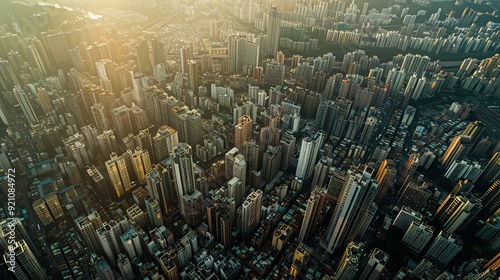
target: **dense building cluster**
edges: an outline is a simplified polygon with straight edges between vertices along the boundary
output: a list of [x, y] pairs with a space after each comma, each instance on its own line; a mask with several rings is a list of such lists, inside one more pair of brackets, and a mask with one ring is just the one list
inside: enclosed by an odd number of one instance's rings
[[[11, 12], [12, 26], [0, 25], [0, 118], [2, 125], [0, 152], [0, 197], [7, 197], [15, 169], [16, 208], [9, 212], [6, 198], [0, 205], [0, 246], [5, 269], [0, 272], [1, 279], [353, 279], [496, 279], [500, 265], [500, 141], [498, 101], [499, 95], [500, 55], [451, 61], [431, 59], [432, 54], [495, 53], [499, 45], [499, 25], [493, 22], [476, 27], [478, 12], [467, 7], [459, 18], [441, 16], [441, 7], [422, 23], [431, 1], [412, 1], [419, 9], [403, 8], [405, 0], [379, 11], [366, 2], [360, 11], [355, 1], [235, 1], [124, 1], [104, 14], [135, 14], [126, 27], [88, 18], [57, 23], [46, 13], [31, 15], [30, 20], [38, 25], [36, 34], [25, 34]], [[394, 55], [388, 62], [365, 49], [308, 56], [322, 46], [347, 44], [414, 52]], [[171, 8], [173, 22], [164, 18], [139, 28], [131, 22], [145, 20], [153, 8]], [[395, 21], [401, 30], [388, 30]], [[11, 263], [9, 252], [16, 253]]]

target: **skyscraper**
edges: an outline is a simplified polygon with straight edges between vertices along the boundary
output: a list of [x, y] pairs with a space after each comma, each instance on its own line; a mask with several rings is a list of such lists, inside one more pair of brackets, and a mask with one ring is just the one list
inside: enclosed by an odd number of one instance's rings
[[145, 40], [141, 41], [136, 48], [136, 54], [138, 67], [140, 72], [144, 73], [146, 75], [151, 75], [152, 73], [152, 69], [151, 60], [149, 55], [149, 51], [148, 42]]
[[380, 166], [375, 178], [379, 186], [379, 190], [375, 199], [375, 203], [380, 203], [385, 196], [390, 187], [394, 182], [397, 172], [396, 166], [393, 160], [389, 159], [388, 160], [384, 160]]
[[376, 280], [380, 278], [384, 271], [386, 265], [389, 258], [389, 255], [377, 248], [373, 249], [368, 258], [368, 260], [363, 269], [358, 279], [361, 280]]
[[103, 225], [101, 218], [97, 211], [92, 211], [89, 215], [84, 217], [77, 221], [77, 227], [81, 234], [82, 234], [83, 238], [92, 251], [93, 252], [101, 252], [102, 250], [101, 243], [98, 236], [97, 229], [101, 228]]
[[434, 228], [423, 223], [418, 223], [412, 222], [408, 228], [403, 236], [402, 243], [406, 245], [409, 249], [418, 254], [420, 253], [430, 240], [432, 237], [434, 232]]
[[458, 235], [454, 235], [441, 231], [431, 244], [425, 255], [426, 258], [440, 265], [445, 266], [455, 257], [458, 252], [462, 250], [463, 242]]
[[265, 153], [264, 152], [263, 159], [262, 176], [263, 180], [268, 181], [270, 181], [278, 172], [280, 168], [282, 153], [281, 155], [281, 150], [278, 146], [278, 148], [271, 146], [270, 145]]
[[178, 201], [180, 201], [181, 213], [187, 224], [192, 227], [198, 226], [202, 221], [203, 214], [202, 203], [202, 194], [198, 191], [195, 188], [194, 164], [193, 163], [191, 146], [185, 143], [179, 143], [171, 152], [173, 175], [178, 197]]
[[267, 46], [266, 51], [268, 55], [273, 55], [278, 52], [280, 38], [281, 22], [281, 18], [279, 13], [276, 7], [271, 7], [268, 13], [267, 30], [266, 34], [267, 36]]
[[125, 106], [123, 105], [119, 107], [112, 110], [113, 123], [114, 123], [115, 130], [119, 139], [121, 139], [130, 133], [132, 133], [132, 124], [131, 119], [129, 113], [129, 109]]
[[159, 127], [157, 132], [153, 139], [153, 147], [155, 158], [158, 162], [159, 161], [163, 160], [170, 156], [170, 152], [179, 144], [178, 132], [170, 126], [164, 125]]
[[315, 233], [319, 223], [320, 217], [321, 217], [326, 198], [326, 190], [317, 186], [312, 193], [311, 191], [311, 195], [307, 202], [307, 206], [304, 215], [298, 239], [301, 241], [307, 240], [312, 236], [310, 235]]
[[251, 117], [247, 115], [243, 115], [238, 119], [238, 123], [235, 126], [235, 141], [234, 145], [237, 149], [241, 151], [245, 151], [245, 142], [246, 142], [250, 141], [252, 134], [252, 122], [253, 124]]
[[[8, 264], [8, 268], [12, 268], [14, 269], [13, 273], [17, 279], [46, 279], [47, 277], [45, 271], [25, 241], [26, 240], [21, 239], [12, 244], [12, 250], [6, 251], [3, 255], [4, 262]], [[10, 254], [10, 252], [13, 252], [13, 259]]]
[[123, 156], [119, 156], [114, 152], [110, 154], [110, 160], [105, 161], [106, 168], [112, 184], [115, 190], [117, 197], [121, 196], [130, 190], [132, 186], [131, 185], [130, 179], [125, 160]]
[[400, 181], [399, 179], [399, 184], [401, 184], [405, 181], [407, 177], [412, 177], [419, 165], [420, 156], [421, 155], [417, 153], [413, 153], [408, 159], [405, 164], [401, 172]]
[[249, 240], [257, 228], [261, 218], [261, 209], [263, 193], [261, 190], [256, 190], [248, 195], [246, 200], [242, 203], [242, 216], [241, 235], [243, 240]]
[[316, 134], [310, 136], [306, 139], [303, 139], [300, 151], [296, 173], [295, 176], [305, 180], [311, 177], [313, 172], [316, 161], [317, 156], [321, 147], [326, 136], [322, 131], [314, 133]]
[[468, 198], [461, 196], [450, 195], [447, 196], [436, 212], [434, 218], [443, 226], [443, 230], [448, 233], [452, 234], [458, 229], [462, 229], [472, 220], [482, 207], [481, 201], [473, 197]]
[[147, 150], [142, 150], [141, 148], [137, 147], [136, 148], [133, 152], [129, 150], [127, 151], [131, 157], [133, 170], [136, 178], [140, 184], [145, 184], [146, 182], [146, 174], [148, 174], [151, 170], [152, 169], [149, 154]]
[[21, 108], [23, 113], [27, 120], [31, 125], [37, 124], [38, 122], [38, 118], [33, 108], [27, 95], [24, 91], [20, 86], [21, 85], [15, 85], [14, 90], [14, 95], [17, 101]]
[[289, 274], [290, 275], [294, 277], [297, 277], [301, 269], [308, 261], [313, 252], [313, 249], [301, 242], [297, 247], [295, 251], [292, 263]]
[[364, 249], [364, 243], [360, 242], [358, 243], [350, 242], [347, 246], [341, 259], [338, 265], [334, 279], [341, 280], [351, 280], [355, 279], [356, 275], [357, 275], [360, 268], [361, 262], [361, 258], [363, 257]]
[[325, 237], [321, 242], [321, 246], [331, 253], [339, 247], [344, 245], [348, 242], [355, 240], [359, 240], [364, 234], [363, 230], [367, 221], [365, 220], [370, 219], [369, 211], [378, 189], [378, 185], [375, 180], [371, 178], [371, 174], [369, 169], [361, 170], [358, 168], [354, 168], [348, 171], [346, 180], [334, 211]]
[[467, 155], [471, 149], [473, 144], [473, 138], [468, 135], [456, 135], [453, 139], [441, 159], [441, 163], [444, 169], [448, 169], [455, 161], [464, 159]]

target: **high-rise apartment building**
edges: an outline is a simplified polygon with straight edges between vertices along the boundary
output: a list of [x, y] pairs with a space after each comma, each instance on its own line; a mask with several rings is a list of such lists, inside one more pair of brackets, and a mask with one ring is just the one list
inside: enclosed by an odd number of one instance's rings
[[159, 161], [163, 160], [170, 156], [170, 152], [179, 144], [178, 132], [170, 126], [164, 125], [159, 127], [157, 133], [153, 138], [152, 143], [153, 141], [153, 147], [155, 158], [158, 162]]
[[179, 143], [171, 152], [173, 175], [178, 197], [178, 201], [180, 201], [181, 213], [184, 219], [188, 225], [194, 227], [199, 225], [202, 221], [203, 214], [202, 203], [202, 193], [195, 189], [195, 183], [194, 168], [191, 146], [185, 143]]
[[[8, 268], [12, 267], [14, 271], [11, 273], [18, 279], [48, 279], [45, 271], [25, 241], [26, 240], [21, 239], [12, 244], [12, 250], [6, 251], [3, 255], [4, 262], [10, 266]], [[14, 256], [13, 259], [9, 253], [12, 252]], [[11, 265], [13, 261], [15, 264]]]
[[327, 197], [326, 190], [317, 186], [312, 193], [311, 191], [311, 195], [307, 202], [307, 205], [299, 234], [298, 241], [304, 241], [309, 239], [316, 231], [321, 217], [325, 213], [322, 213], [325, 202]]
[[242, 215], [241, 222], [242, 220], [241, 231], [241, 235], [243, 240], [250, 240], [250, 238], [256, 230], [261, 218], [261, 209], [263, 194], [262, 190], [256, 190], [248, 195], [246, 199], [242, 205], [242, 212], [241, 210]]
[[105, 162], [106, 167], [111, 182], [115, 190], [117, 197], [121, 196], [127, 192], [132, 188], [129, 174], [127, 169], [127, 165], [123, 156], [119, 156], [114, 152], [110, 154], [110, 159]]
[[235, 141], [234, 145], [237, 149], [241, 151], [245, 151], [245, 142], [247, 142], [251, 140], [252, 134], [252, 124], [253, 122], [250, 116], [246, 115], [242, 115], [238, 120], [238, 122], [235, 126]]
[[300, 151], [296, 173], [295, 176], [305, 180], [311, 177], [316, 163], [316, 159], [326, 136], [323, 132], [320, 131], [310, 136], [306, 139], [303, 139]]
[[354, 240], [359, 240], [364, 234], [363, 229], [367, 228], [366, 224], [371, 220], [370, 211], [372, 204], [378, 190], [378, 185], [371, 175], [369, 168], [362, 170], [358, 168], [353, 168], [347, 172], [347, 177], [335, 208], [328, 228], [327, 233], [321, 243], [322, 247], [331, 253], [336, 249]]
[[150, 172], [152, 168], [150, 159], [149, 154], [147, 150], [142, 150], [141, 148], [137, 147], [136, 148], [133, 152], [129, 150], [127, 152], [130, 156], [132, 163], [134, 174], [136, 178], [140, 184], [145, 184], [146, 182], [146, 175]]

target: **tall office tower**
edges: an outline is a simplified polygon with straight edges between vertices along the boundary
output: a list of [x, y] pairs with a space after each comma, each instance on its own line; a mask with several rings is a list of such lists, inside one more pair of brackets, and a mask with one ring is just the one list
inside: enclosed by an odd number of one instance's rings
[[245, 142], [247, 142], [251, 140], [252, 134], [252, 126], [253, 122], [250, 116], [246, 115], [242, 115], [238, 120], [238, 122], [235, 126], [235, 141], [234, 145], [238, 150], [243, 151], [245, 150]]
[[291, 267], [290, 268], [289, 275], [293, 277], [297, 277], [302, 268], [308, 261], [313, 252], [313, 248], [308, 247], [308, 246], [301, 242], [297, 247], [295, 251]]
[[146, 176], [146, 181], [147, 183], [146, 188], [150, 197], [158, 201], [159, 206], [162, 212], [162, 216], [166, 216], [169, 211], [169, 198], [172, 204], [172, 199], [174, 195], [172, 192], [173, 190], [170, 185], [170, 181], [166, 178], [167, 174], [164, 174], [165, 170], [160, 165], [156, 165]]
[[165, 64], [165, 48], [163, 43], [160, 39], [156, 38], [154, 38], [151, 40], [153, 59], [153, 63], [154, 65], [161, 64], [161, 63]]
[[159, 204], [158, 200], [155, 199], [148, 196], [145, 200], [146, 210], [148, 215], [149, 221], [153, 226], [158, 227], [162, 226], [163, 224], [163, 218], [162, 211]]
[[316, 187], [308, 200], [306, 209], [302, 223], [299, 235], [299, 241], [304, 241], [309, 239], [312, 234], [316, 233], [317, 228], [319, 224], [320, 220], [324, 214], [323, 209], [327, 195], [326, 190], [320, 187]]
[[487, 217], [496, 212], [500, 209], [500, 179], [497, 179], [488, 189], [481, 197], [481, 199], [483, 203], [483, 214]]
[[363, 269], [358, 279], [361, 280], [376, 280], [380, 278], [384, 271], [386, 265], [389, 258], [389, 255], [377, 248], [373, 249], [368, 258], [368, 260]]
[[171, 151], [179, 144], [178, 132], [170, 126], [164, 125], [159, 127], [157, 133], [153, 138], [153, 148], [156, 161], [160, 161], [165, 159], [169, 156]]
[[193, 50], [191, 44], [186, 44], [186, 45], [180, 48], [180, 60], [181, 72], [186, 75], [188, 74], [188, 61], [193, 59]]
[[127, 169], [127, 165], [124, 156], [119, 156], [114, 152], [110, 154], [110, 160], [105, 161], [106, 168], [112, 184], [115, 190], [117, 197], [119, 197], [123, 195], [127, 192], [132, 188], [129, 174]]
[[481, 201], [476, 198], [472, 197], [469, 199], [465, 197], [452, 195], [450, 193], [442, 203], [435, 213], [434, 219], [438, 221], [443, 226], [443, 230], [448, 233], [452, 234], [458, 229], [462, 229], [472, 220], [482, 207]]
[[488, 162], [484, 169], [483, 173], [481, 175], [480, 179], [487, 183], [491, 184], [495, 181], [500, 178], [500, 152], [496, 152], [491, 158]]
[[445, 266], [455, 257], [458, 252], [462, 250], [463, 242], [458, 235], [451, 234], [441, 231], [431, 244], [425, 255], [425, 258], [443, 266]]
[[398, 200], [396, 205], [399, 207], [406, 206], [412, 209], [416, 209], [420, 210], [426, 207], [428, 201], [432, 194], [432, 193], [428, 188], [428, 183], [415, 180], [408, 178], [405, 182], [397, 194]]
[[465, 159], [465, 158], [471, 149], [473, 144], [472, 137], [468, 135], [456, 135], [453, 139], [441, 159], [441, 164], [446, 171], [455, 161]]
[[55, 224], [54, 218], [53, 218], [45, 201], [42, 197], [39, 199], [34, 201], [32, 205], [33, 209], [37, 216], [44, 226], [47, 226]]
[[207, 206], [207, 210], [208, 230], [214, 235], [215, 239], [222, 243], [225, 247], [227, 251], [231, 246], [232, 234], [232, 228], [234, 224], [235, 212], [235, 208], [234, 199], [226, 197], [224, 193], [226, 191], [222, 188], [214, 192], [212, 196], [212, 200]]
[[195, 109], [190, 110], [186, 110], [185, 114], [180, 115], [181, 128], [179, 131], [180, 137], [185, 139], [189, 145], [194, 147], [198, 144], [202, 142], [203, 138], [202, 123], [201, 114]]
[[143, 106], [147, 113], [150, 114], [148, 113], [152, 111], [148, 109], [150, 108], [145, 107], [144, 100], [144, 95], [146, 95], [147, 88], [148, 89], [153, 89], [156, 87], [149, 87], [149, 84], [148, 79], [143, 73], [137, 72], [135, 74], [132, 70], [130, 73], [131, 79], [132, 77], [133, 98], [136, 104], [142, 108]]
[[412, 222], [420, 223], [422, 221], [423, 215], [418, 212], [412, 209], [405, 206], [403, 206], [400, 211], [399, 211], [392, 224], [395, 227], [403, 231], [406, 231]]
[[103, 225], [101, 218], [97, 211], [92, 211], [88, 216], [80, 218], [76, 223], [78, 229], [82, 235], [86, 243], [90, 248], [94, 252], [101, 252], [102, 250], [101, 243], [99, 237], [97, 233], [97, 229], [101, 228]]
[[485, 128], [485, 124], [478, 120], [475, 121], [470, 123], [467, 127], [463, 132], [462, 135], [470, 136], [471, 137], [472, 145], [474, 145], [478, 143]]
[[281, 161], [281, 170], [285, 170], [290, 166], [290, 162], [293, 154], [295, 151], [295, 146], [296, 138], [291, 133], [287, 132], [284, 133], [280, 141], [282, 154]]
[[331, 158], [327, 156], [322, 156], [316, 165], [314, 169], [314, 173], [312, 181], [311, 186], [315, 187], [318, 186], [322, 187], [326, 184], [327, 178], [330, 172], [330, 168], [331, 168], [333, 162], [332, 158]]
[[331, 253], [339, 247], [354, 240], [359, 240], [364, 234], [363, 229], [365, 225], [371, 218], [369, 214], [372, 204], [378, 190], [378, 185], [371, 175], [369, 168], [362, 170], [358, 168], [353, 168], [347, 172], [347, 178], [344, 185], [331, 219], [326, 236], [321, 242], [322, 247]]
[[133, 103], [129, 110], [130, 118], [132, 126], [132, 132], [137, 135], [140, 131], [148, 128], [150, 124], [149, 123], [148, 117], [146, 112], [135, 104], [136, 103]]
[[198, 226], [202, 221], [203, 214], [202, 203], [202, 194], [198, 191], [195, 188], [194, 164], [193, 163], [191, 146], [185, 143], [179, 143], [171, 152], [173, 175], [178, 197], [178, 201], [180, 202], [181, 212], [184, 219], [189, 226], [194, 227]]
[[30, 124], [33, 125], [38, 123], [38, 118], [32, 106], [28, 97], [20, 85], [16, 84], [14, 88], [14, 95], [17, 101], [21, 108], [24, 115]]
[[402, 242], [404, 244], [413, 252], [419, 254], [425, 247], [432, 237], [434, 232], [434, 228], [423, 223], [419, 223], [411, 222], [403, 237]]
[[480, 159], [487, 157], [485, 155], [486, 153], [490, 148], [492, 144], [489, 138], [490, 137], [485, 137], [478, 141], [478, 142], [475, 148], [471, 151], [470, 155], [475, 158]]
[[274, 54], [278, 52], [280, 38], [281, 22], [281, 18], [279, 13], [276, 7], [271, 7], [268, 13], [268, 17], [266, 33], [267, 37], [267, 44], [265, 52], [269, 55]]
[[132, 133], [132, 125], [129, 113], [129, 109], [125, 106], [123, 105], [119, 107], [112, 110], [113, 122], [114, 122], [115, 130], [119, 139], [121, 139], [130, 133]]
[[188, 63], [188, 73], [189, 89], [194, 92], [195, 95], [197, 95], [200, 84], [199, 77], [199, 63], [198, 63], [194, 60], [189, 60]]
[[327, 193], [336, 201], [338, 201], [339, 196], [343, 189], [345, 183], [347, 179], [347, 170], [342, 170], [335, 168], [331, 167], [328, 175], [329, 179], [327, 189]]
[[337, 268], [334, 279], [341, 280], [353, 280], [357, 276], [360, 266], [361, 259], [363, 256], [365, 244], [361, 242], [357, 243], [351, 241], [347, 246]]
[[262, 203], [263, 193], [259, 188], [258, 190], [254, 191], [248, 195], [246, 199], [242, 205], [242, 214], [241, 223], [242, 221], [241, 230], [241, 235], [243, 240], [249, 240], [254, 233], [257, 228], [261, 218], [261, 207]]
[[107, 116], [106, 111], [102, 103], [95, 103], [91, 106], [90, 107], [90, 111], [92, 115], [95, 125], [99, 133], [101, 133], [104, 131], [109, 130], [109, 124]]
[[[23, 224], [19, 218], [8, 219], [3, 219], [0, 223], [0, 247], [4, 250], [8, 250], [9, 245], [13, 245], [8, 241], [11, 240], [10, 236], [14, 237], [17, 242], [23, 240], [27, 243], [30, 248], [35, 248], [32, 240]], [[35, 253], [38, 257], [41, 254], [35, 250]], [[9, 241], [12, 242], [14, 241]]]
[[18, 80], [9, 62], [10, 61], [8, 61], [4, 59], [0, 59], [0, 88], [3, 90], [12, 90], [15, 86], [19, 84]]
[[378, 171], [375, 177], [376, 180], [379, 185], [379, 190], [375, 199], [375, 201], [377, 204], [381, 202], [385, 196], [390, 187], [394, 182], [397, 172], [396, 166], [393, 160], [389, 159], [388, 160], [384, 160], [380, 166]]
[[91, 187], [99, 196], [103, 201], [105, 201], [111, 198], [113, 193], [107, 181], [104, 177], [94, 165], [91, 165], [86, 167], [86, 173], [88, 176], [88, 181]]
[[314, 135], [310, 135], [307, 139], [303, 139], [300, 151], [297, 167], [296, 173], [296, 177], [306, 180], [311, 177], [316, 163], [316, 159], [326, 136], [322, 131], [318, 131]]
[[[45, 271], [29, 247], [24, 239], [14, 241], [16, 242], [11, 245], [9, 245], [10, 249], [4, 253], [3, 258], [5, 263], [8, 264], [8, 269], [14, 274], [17, 279], [48, 279]], [[11, 251], [13, 254], [14, 258], [9, 254]], [[9, 269], [12, 267], [13, 271]]]
[[46, 204], [49, 209], [51, 214], [55, 221], [57, 221], [64, 217], [64, 213], [60, 202], [58, 197], [56, 193], [52, 192], [52, 193], [47, 194], [44, 198]]
[[225, 155], [225, 179], [228, 180], [232, 178], [233, 176], [233, 170], [234, 162], [235, 158], [238, 153], [238, 149], [236, 148], [232, 148], [232, 149], [228, 151]]
[[234, 199], [235, 207], [239, 207], [243, 202], [245, 193], [245, 186], [242, 185], [242, 181], [238, 177], [234, 177], [228, 181], [227, 184], [227, 197]]
[[281, 130], [275, 127], [268, 126], [264, 126], [260, 131], [259, 139], [260, 149], [261, 152], [267, 151], [268, 146], [277, 146], [280, 140], [281, 136]]
[[142, 150], [141, 148], [137, 147], [136, 148], [133, 152], [130, 150], [127, 151], [131, 157], [133, 170], [136, 178], [140, 184], [145, 184], [146, 182], [146, 174], [148, 174], [151, 170], [152, 169], [149, 154], [147, 150]]
[[[234, 158], [232, 175], [235, 177], [239, 178], [241, 181], [242, 186], [245, 188], [246, 186], [246, 178], [247, 168], [245, 159], [244, 155], [240, 154], [237, 154]], [[228, 166], [226, 166], [226, 168], [231, 168]], [[239, 207], [239, 202], [237, 202], [237, 203]]]
[[399, 178], [398, 184], [402, 184], [406, 181], [408, 177], [412, 178], [415, 172], [419, 165], [420, 158], [420, 154], [418, 153], [413, 153], [408, 159], [405, 164], [405, 165], [401, 171], [400, 180]]
[[266, 152], [264, 153], [263, 158], [262, 179], [269, 182], [278, 172], [280, 168], [281, 160], [281, 149], [278, 147], [269, 146]]
[[150, 75], [152, 74], [152, 70], [151, 61], [149, 54], [149, 49], [148, 44], [146, 40], [145, 40], [138, 44], [136, 48], [136, 56], [139, 72], [143, 73], [146, 75]]
[[470, 193], [471, 193], [475, 186], [469, 179], [462, 179], [458, 180], [453, 189], [450, 193], [450, 195], [459, 195], [463, 196], [468, 197]]
[[261, 157], [260, 152], [260, 148], [256, 141], [253, 139], [246, 143], [245, 156], [247, 164], [247, 177], [249, 177], [249, 173], [253, 170], [260, 170], [260, 163], [261, 165], [260, 159]]

